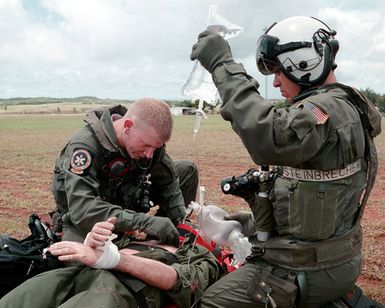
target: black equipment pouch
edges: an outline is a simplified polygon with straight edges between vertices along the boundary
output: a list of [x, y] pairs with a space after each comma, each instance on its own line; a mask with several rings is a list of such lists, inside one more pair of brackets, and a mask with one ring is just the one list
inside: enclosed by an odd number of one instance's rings
[[297, 286], [293, 283], [287, 280], [278, 277], [273, 275], [266, 269], [260, 268], [256, 280], [251, 281], [247, 289], [247, 295], [254, 299], [256, 302], [261, 303], [265, 305], [265, 307], [271, 307], [273, 308], [278, 307], [280, 308], [293, 307], [295, 300], [297, 296]]
[[33, 214], [29, 218], [29, 227], [31, 231], [31, 235], [22, 240], [12, 238], [5, 234], [0, 235], [0, 298], [26, 280], [31, 277], [42, 272], [60, 267], [63, 265], [57, 258], [49, 253], [44, 253], [44, 248], [47, 248], [53, 241], [52, 232], [46, 224], [40, 221], [40, 219], [37, 215]]

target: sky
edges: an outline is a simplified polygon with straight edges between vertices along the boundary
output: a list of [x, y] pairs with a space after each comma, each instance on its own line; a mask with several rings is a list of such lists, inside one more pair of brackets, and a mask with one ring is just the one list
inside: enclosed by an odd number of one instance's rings
[[272, 76], [266, 77], [258, 72], [255, 65], [255, 53], [256, 41], [266, 27], [279, 20], [296, 15], [314, 16], [324, 21], [337, 32], [336, 38], [340, 43], [340, 48], [336, 61], [338, 65], [336, 72], [338, 81], [363, 89], [369, 88], [379, 93], [385, 93], [385, 0], [312, 0], [219, 0], [215, 1], [201, 0], [0, 0], [0, 98], [25, 97], [64, 97], [95, 96], [101, 98], [124, 99], [136, 99], [142, 97], [183, 100], [188, 98], [182, 94], [181, 87], [189, 76], [194, 64], [190, 59], [191, 46], [196, 42], [198, 34], [206, 28], [208, 11], [211, 4], [218, 4], [218, 13], [231, 22], [240, 26], [244, 29], [237, 37], [229, 39], [234, 59], [244, 65], [249, 74], [259, 81], [261, 95], [270, 98], [280, 98], [279, 90], [272, 88]]

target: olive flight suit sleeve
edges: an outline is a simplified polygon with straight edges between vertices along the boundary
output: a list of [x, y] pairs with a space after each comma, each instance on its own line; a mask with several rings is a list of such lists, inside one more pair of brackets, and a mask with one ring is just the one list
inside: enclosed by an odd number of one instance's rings
[[[95, 150], [84, 144], [74, 143], [70, 143], [67, 147], [65, 152], [62, 156], [62, 169], [64, 180], [64, 186], [68, 207], [68, 212], [63, 214], [63, 219], [64, 225], [68, 225], [70, 229], [75, 228], [77, 234], [83, 237], [90, 231], [96, 222], [103, 221], [110, 217], [114, 216], [118, 217], [118, 231], [122, 231], [132, 229], [135, 212], [127, 210], [123, 210], [120, 206], [104, 201], [99, 194], [99, 188], [100, 184], [97, 176], [100, 162], [98, 155]], [[79, 149], [89, 154], [90, 164], [83, 170], [76, 170], [71, 165], [71, 161], [74, 160], [73, 156]], [[65, 237], [65, 227], [63, 236], [68, 240], [81, 240], [78, 238]]]
[[176, 253], [179, 263], [175, 263], [172, 265], [178, 274], [178, 282], [172, 291], [166, 291], [169, 296], [178, 307], [190, 307], [199, 300], [205, 290], [222, 276], [223, 270], [215, 256], [205, 248], [199, 245], [193, 244], [188, 240], [186, 240]]
[[291, 165], [296, 165], [307, 160], [315, 155], [327, 140], [328, 122], [323, 125], [317, 125], [317, 120], [311, 110], [294, 106], [278, 109], [269, 101], [264, 99], [258, 92], [259, 85], [257, 81], [248, 75], [241, 64], [231, 63], [217, 67], [213, 73], [213, 79], [218, 89], [223, 105], [220, 111], [223, 118], [231, 123], [233, 129], [240, 137], [254, 162], [258, 164]]
[[154, 165], [151, 170], [152, 194], [154, 203], [159, 205], [162, 212], [176, 224], [184, 218], [185, 214], [185, 206], [183, 196], [179, 186], [179, 180], [175, 170], [174, 163], [168, 154], [167, 154], [163, 148], [160, 153], [157, 161]]

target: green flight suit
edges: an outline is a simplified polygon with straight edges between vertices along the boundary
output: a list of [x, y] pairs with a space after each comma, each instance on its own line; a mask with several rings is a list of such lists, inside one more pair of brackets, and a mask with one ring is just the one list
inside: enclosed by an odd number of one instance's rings
[[[137, 307], [137, 303], [132, 289], [130, 290], [109, 271], [81, 266], [75, 266], [49, 271], [31, 278], [0, 299], [0, 307], [5, 308], [29, 308], [33, 307], [46, 308], [72, 308], [76, 307], [83, 308], [98, 308], [106, 307], [110, 308]], [[181, 307], [189, 307], [202, 296], [203, 290], [219, 278], [222, 273], [221, 267], [214, 255], [205, 248], [199, 245], [192, 245], [187, 239], [173, 255], [178, 261], [172, 265], [178, 273], [179, 281], [172, 291], [162, 291], [153, 287], [145, 286], [139, 291], [144, 298], [149, 308], [159, 308], [163, 305], [173, 303]], [[158, 248], [137, 253], [136, 255], [160, 261], [166, 263], [168, 252]]]
[[[227, 275], [208, 289], [202, 300], [202, 307], [265, 307], [264, 301], [269, 301], [267, 294], [269, 290], [259, 284], [267, 279], [272, 287], [271, 297], [276, 300], [278, 307], [291, 307], [302, 292], [301, 304], [305, 307], [316, 307], [339, 297], [351, 289], [360, 273], [361, 262], [360, 239], [353, 243], [355, 250], [341, 262], [333, 262], [334, 249], [342, 255], [344, 247], [338, 247], [338, 239], [352, 230], [360, 202], [360, 197], [366, 185], [365, 135], [358, 111], [353, 105], [348, 95], [338, 84], [326, 85], [302, 95], [291, 107], [278, 109], [269, 101], [260, 96], [258, 82], [246, 73], [242, 65], [235, 63], [218, 66], [213, 73], [213, 78], [223, 102], [220, 112], [223, 118], [231, 122], [233, 130], [238, 134], [254, 162], [259, 165], [268, 165], [281, 166], [268, 196], [275, 222], [274, 237], [264, 243], [252, 241], [253, 251], [245, 266]], [[322, 255], [328, 262], [312, 265], [301, 252], [293, 252], [285, 262], [270, 262], [266, 258], [268, 246], [283, 251], [294, 243], [313, 245], [311, 251], [322, 251]], [[329, 255], [321, 247], [325, 240], [337, 238]], [[311, 172], [321, 174], [323, 180], [309, 181], [307, 177]], [[334, 174], [349, 174], [349, 176], [333, 179]], [[297, 177], [291, 178], [284, 170], [291, 170]], [[281, 294], [285, 288], [289, 294]], [[279, 247], [281, 239], [286, 241]], [[305, 280], [307, 292], [303, 288]], [[276, 246], [269, 245], [273, 240]], [[361, 167], [350, 168], [357, 165]]]
[[[197, 167], [191, 161], [178, 161], [176, 166], [166, 152], [164, 146], [156, 150], [152, 159], [137, 161], [130, 158], [127, 153], [118, 146], [113, 126], [112, 117], [121, 117], [127, 112], [126, 108], [120, 105], [107, 109], [90, 111], [85, 118], [86, 125], [73, 135], [61, 152], [56, 162], [52, 185], [52, 189], [58, 208], [63, 216], [63, 240], [71, 240], [82, 242], [95, 223], [113, 216], [118, 217], [116, 232], [122, 232], [133, 229], [132, 220], [139, 207], [138, 202], [141, 198], [141, 177], [150, 174], [151, 190], [151, 201], [160, 206], [160, 215], [169, 217], [176, 225], [185, 215], [185, 202], [190, 203], [195, 197], [198, 180]], [[180, 187], [184, 190], [183, 196]]]

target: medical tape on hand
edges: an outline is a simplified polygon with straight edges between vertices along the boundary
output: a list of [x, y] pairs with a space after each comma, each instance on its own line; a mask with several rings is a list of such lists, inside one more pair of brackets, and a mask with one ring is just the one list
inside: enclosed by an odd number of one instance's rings
[[[107, 242], [105, 242], [104, 246], [98, 246], [96, 249], [103, 251], [103, 252], [99, 257], [97, 261], [91, 267], [99, 269], [111, 269], [115, 267], [116, 267], [120, 260], [120, 255], [118, 249], [118, 248], [113, 242], [112, 244], [112, 240], [116, 238], [118, 236], [116, 234], [112, 234], [109, 238]], [[84, 242], [87, 245], [88, 238], [90, 233], [88, 233], [86, 238]]]

